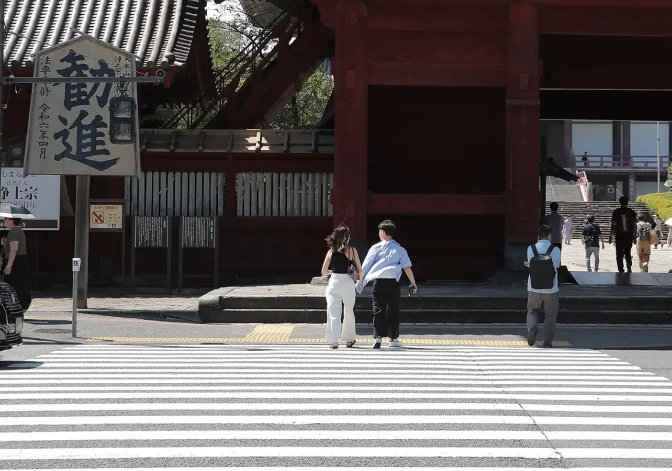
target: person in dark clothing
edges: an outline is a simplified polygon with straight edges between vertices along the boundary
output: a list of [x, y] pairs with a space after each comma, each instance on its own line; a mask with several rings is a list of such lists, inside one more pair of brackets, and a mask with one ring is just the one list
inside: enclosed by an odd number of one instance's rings
[[614, 238], [616, 246], [616, 259], [619, 273], [624, 273], [623, 259], [625, 259], [628, 274], [632, 272], [632, 257], [631, 252], [633, 245], [636, 241], [636, 235], [637, 213], [627, 206], [629, 202], [627, 197], [623, 196], [619, 199], [620, 207], [612, 212], [611, 225], [611, 229], [609, 243], [611, 244]]
[[589, 214], [586, 219], [586, 224], [585, 224], [582, 232], [581, 239], [585, 247], [586, 265], [587, 271], [591, 273], [591, 256], [594, 257], [595, 272], [599, 271], [599, 264], [600, 242], [604, 250], [605, 245], [601, 230], [598, 224], [594, 222], [594, 216]]
[[31, 290], [30, 273], [27, 252], [25, 235], [21, 227], [21, 219], [5, 218], [5, 226], [9, 231], [7, 237], [2, 239], [4, 262], [4, 281], [13, 287], [17, 295], [22, 308], [25, 312], [29, 307], [32, 301], [31, 294]]

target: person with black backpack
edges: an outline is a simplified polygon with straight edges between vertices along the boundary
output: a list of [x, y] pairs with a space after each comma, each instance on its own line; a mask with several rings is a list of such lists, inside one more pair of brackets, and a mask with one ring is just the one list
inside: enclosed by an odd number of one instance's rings
[[551, 348], [555, 332], [556, 322], [559, 306], [558, 269], [560, 265], [560, 249], [551, 244], [552, 230], [548, 225], [542, 225], [539, 229], [537, 243], [530, 246], [527, 251], [527, 260], [524, 265], [529, 268], [527, 315], [528, 345], [534, 347], [538, 330], [538, 314], [543, 305], [545, 313], [544, 329], [544, 341], [542, 347]]

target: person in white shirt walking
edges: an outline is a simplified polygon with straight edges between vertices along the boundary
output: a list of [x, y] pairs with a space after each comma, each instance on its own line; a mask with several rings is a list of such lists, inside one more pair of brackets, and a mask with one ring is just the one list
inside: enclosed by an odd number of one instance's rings
[[563, 229], [563, 233], [564, 243], [568, 245], [571, 245], [571, 241], [573, 233], [573, 223], [572, 218], [573, 217], [569, 216], [564, 220]]
[[551, 348], [555, 333], [557, 316], [559, 307], [558, 269], [560, 265], [560, 250], [551, 243], [552, 231], [548, 225], [542, 225], [538, 232], [538, 242], [530, 246], [527, 251], [527, 260], [524, 265], [530, 269], [530, 274], [528, 278], [527, 324], [528, 334], [528, 345], [534, 347], [538, 330], [538, 315], [542, 305], [545, 313], [544, 329], [544, 341], [542, 347]]
[[410, 281], [410, 287], [413, 294], [417, 293], [417, 287], [411, 266], [411, 262], [405, 249], [393, 239], [397, 228], [391, 220], [385, 220], [378, 225], [380, 242], [370, 248], [362, 265], [362, 282], [358, 284], [357, 291], [361, 292], [368, 282], [373, 281], [373, 303], [374, 349], [380, 349], [383, 337], [390, 337], [389, 347], [401, 347], [401, 342], [399, 338], [399, 313], [401, 296], [399, 282], [403, 269]]

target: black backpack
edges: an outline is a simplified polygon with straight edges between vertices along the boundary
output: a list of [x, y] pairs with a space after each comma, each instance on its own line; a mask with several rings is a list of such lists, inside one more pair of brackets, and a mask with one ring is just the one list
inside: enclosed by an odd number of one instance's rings
[[535, 243], [531, 247], [534, 256], [530, 259], [530, 280], [532, 289], [552, 289], [554, 285], [556, 273], [551, 254], [555, 247], [551, 245], [545, 254], [541, 255], [538, 253]]

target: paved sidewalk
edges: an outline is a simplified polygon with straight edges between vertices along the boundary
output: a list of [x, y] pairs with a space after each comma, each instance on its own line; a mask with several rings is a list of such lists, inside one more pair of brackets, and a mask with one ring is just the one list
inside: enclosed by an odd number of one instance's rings
[[[579, 240], [573, 240], [571, 245], [563, 245], [562, 256], [562, 262], [571, 271], [586, 271], [585, 258], [585, 251], [584, 247]], [[649, 267], [649, 273], [668, 273], [672, 268], [672, 249], [665, 248], [652, 249]], [[617, 272], [615, 252], [615, 245], [606, 244], [604, 249], [600, 249], [600, 271], [605, 272]], [[640, 272], [638, 262], [636, 248], [634, 245], [632, 250], [633, 262], [633, 272]], [[594, 268], [594, 259], [591, 259], [591, 267]]]
[[[120, 315], [126, 315], [145, 316], [163, 318], [170, 316], [182, 318], [186, 320], [197, 321], [198, 298], [209, 290], [187, 290], [183, 293], [172, 295], [158, 292], [130, 293], [126, 290], [116, 289], [96, 289], [90, 291], [86, 310], [81, 308], [78, 312], [85, 314]], [[72, 302], [71, 293], [55, 291], [35, 292], [28, 314], [32, 313], [67, 312], [72, 310]]]
[[[82, 343], [111, 344], [182, 344], [189, 345], [234, 344], [264, 345], [275, 344], [325, 344], [325, 324], [201, 324], [184, 322], [173, 319], [149, 319], [81, 314], [78, 318], [78, 336], [73, 338], [71, 332], [70, 314], [65, 312], [33, 313], [28, 312], [23, 339], [30, 345], [44, 345]], [[401, 326], [401, 337], [407, 346], [445, 346], [458, 345], [515, 347], [527, 345], [525, 334], [524, 315], [518, 324], [437, 324], [433, 325], [405, 324]], [[588, 324], [566, 325], [561, 317], [554, 344], [559, 347], [590, 348], [672, 348], [672, 326], [657, 325], [639, 326], [600, 326]], [[370, 346], [372, 331], [371, 324], [357, 323], [357, 341], [364, 346]]]

